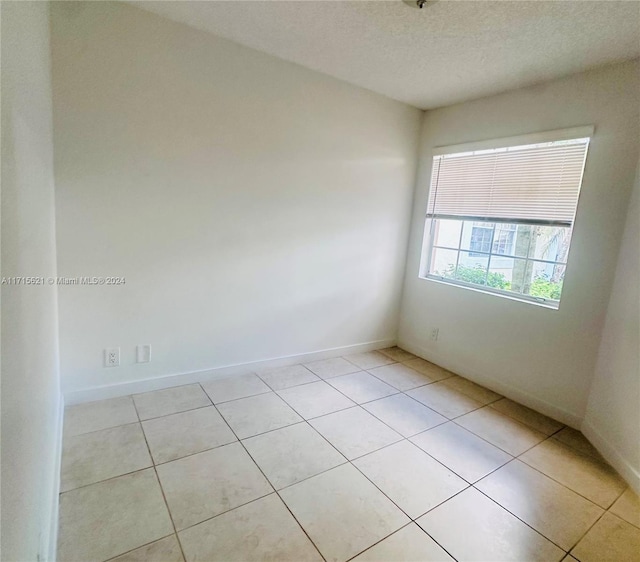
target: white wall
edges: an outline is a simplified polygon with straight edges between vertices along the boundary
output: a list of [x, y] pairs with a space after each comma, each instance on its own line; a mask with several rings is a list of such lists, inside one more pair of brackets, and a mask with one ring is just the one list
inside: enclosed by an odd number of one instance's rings
[[[414, 183], [421, 111], [347, 84], [123, 4], [101, 3], [54, 3], [52, 10], [53, 79], [59, 275], [125, 276], [125, 286], [60, 287], [61, 370], [65, 392], [370, 342], [393, 341], [396, 335]], [[121, 346], [122, 366], [103, 369], [103, 347]], [[135, 345], [152, 344], [153, 362], [135, 365]]]
[[[623, 228], [623, 221], [633, 181], [638, 151], [638, 63], [631, 62], [604, 68], [540, 85], [427, 112], [423, 124], [420, 158], [400, 325], [399, 340], [404, 346], [442, 365], [574, 426], [578, 426], [584, 414]], [[529, 304], [418, 278], [433, 147], [571, 127], [594, 124], [595, 133], [589, 150], [560, 309], [556, 311]], [[440, 327], [439, 341], [431, 344], [427, 337], [432, 327]]]
[[[52, 559], [55, 531], [52, 524], [57, 507], [60, 413], [60, 393], [58, 367], [57, 299], [55, 286], [46, 284], [42, 286], [2, 286], [2, 333], [1, 440], [2, 444], [1, 477], [1, 559], [7, 562], [19, 562]], [[48, 5], [44, 2], [1, 2], [1, 27], [2, 153], [1, 164], [2, 186], [2, 276], [56, 276], [55, 226]]]
[[640, 257], [638, 246], [640, 239], [640, 164], [627, 214], [626, 223], [603, 333], [583, 427], [583, 432], [605, 455], [634, 488], [640, 494], [640, 273]]

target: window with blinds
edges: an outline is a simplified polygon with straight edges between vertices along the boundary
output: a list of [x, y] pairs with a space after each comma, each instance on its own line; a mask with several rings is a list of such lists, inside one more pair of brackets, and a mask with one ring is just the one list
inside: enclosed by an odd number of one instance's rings
[[575, 216], [589, 143], [594, 128], [583, 127], [569, 130], [538, 134], [517, 138], [440, 148], [434, 151], [431, 184], [427, 208], [427, 235], [425, 239], [423, 275], [429, 278], [507, 295], [557, 308], [560, 300]]

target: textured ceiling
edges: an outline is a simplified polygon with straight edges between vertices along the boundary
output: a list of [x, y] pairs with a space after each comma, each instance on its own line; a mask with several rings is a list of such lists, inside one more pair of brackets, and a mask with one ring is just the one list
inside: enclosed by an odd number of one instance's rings
[[447, 105], [566, 75], [599, 66], [640, 56], [640, 1], [556, 0], [465, 1], [441, 0], [422, 10], [412, 9], [399, 0], [379, 1], [276, 1], [199, 1], [130, 2], [139, 7], [284, 59], [333, 76], [423, 109]]

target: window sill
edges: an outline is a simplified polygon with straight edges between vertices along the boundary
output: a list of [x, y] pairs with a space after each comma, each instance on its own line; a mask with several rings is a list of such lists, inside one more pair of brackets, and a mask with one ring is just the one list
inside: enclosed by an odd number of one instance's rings
[[444, 285], [465, 289], [484, 294], [502, 298], [551, 310], [559, 310], [560, 301], [543, 300], [539, 300], [535, 297], [529, 297], [508, 292], [479, 286], [435, 276], [427, 275], [419, 275], [419, 279]]

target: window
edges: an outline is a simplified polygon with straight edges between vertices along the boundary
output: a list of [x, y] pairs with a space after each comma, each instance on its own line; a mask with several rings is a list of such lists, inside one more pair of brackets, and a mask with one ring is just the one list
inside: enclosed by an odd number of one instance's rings
[[421, 275], [429, 279], [479, 289], [557, 308], [560, 301], [583, 171], [592, 128], [582, 128], [531, 135], [526, 137], [436, 149], [433, 160], [432, 179], [427, 211], [427, 223]]
[[493, 229], [494, 225], [493, 224], [478, 222], [474, 222], [471, 232], [470, 249], [474, 256], [483, 253], [488, 253], [492, 247]]
[[469, 246], [470, 252], [474, 255], [479, 255], [484, 253], [503, 254], [510, 254], [513, 246], [515, 229], [515, 225], [503, 224], [496, 227], [496, 223], [479, 222], [475, 220], [471, 232], [471, 238]]

